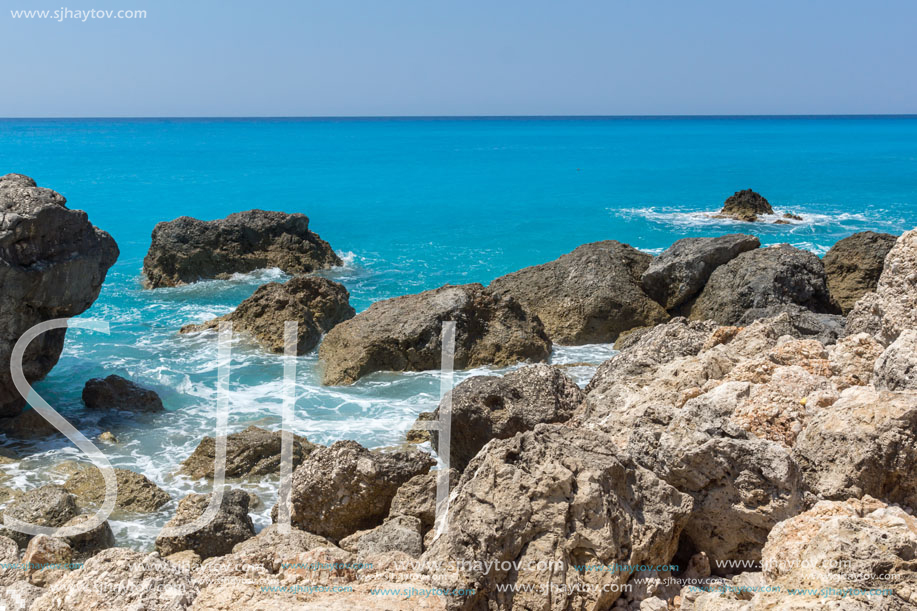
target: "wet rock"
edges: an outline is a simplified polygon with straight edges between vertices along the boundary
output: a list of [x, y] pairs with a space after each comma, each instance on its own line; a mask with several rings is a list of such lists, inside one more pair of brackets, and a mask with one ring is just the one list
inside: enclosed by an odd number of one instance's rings
[[[53, 319], [73, 317], [87, 310], [97, 298], [107, 272], [119, 255], [118, 247], [110, 235], [91, 225], [85, 212], [66, 208], [66, 198], [51, 190], [37, 187], [31, 178], [18, 174], [0, 175], [0, 284], [3, 288], [0, 294], [0, 416], [15, 416], [27, 402], [13, 386], [10, 371], [11, 351], [19, 338], [36, 324]], [[56, 364], [63, 347], [66, 329], [58, 329], [43, 333], [30, 343], [24, 354], [23, 368], [26, 379], [31, 383], [43, 378]]]
[[106, 443], [115, 444], [117, 443], [117, 439], [111, 431], [106, 431], [99, 435], [99, 440]]
[[[337, 541], [359, 530], [367, 530], [379, 525], [388, 514], [392, 500], [400, 486], [415, 476], [428, 471], [435, 462], [429, 455], [421, 452], [397, 452], [387, 453], [371, 452], [353, 441], [345, 440], [315, 451], [294, 472], [292, 486], [292, 524], [306, 531]], [[277, 506], [271, 516], [277, 522]]]
[[82, 399], [85, 406], [91, 409], [113, 409], [140, 412], [158, 412], [164, 409], [161, 399], [155, 391], [144, 388], [133, 382], [117, 375], [112, 375], [102, 379], [92, 379], [87, 382], [83, 390]]
[[859, 300], [848, 316], [846, 329], [848, 334], [866, 332], [877, 337], [884, 345], [891, 344], [904, 329], [917, 329], [917, 230], [912, 230], [901, 235], [886, 257], [885, 264], [875, 292], [867, 294]]
[[[116, 509], [132, 512], [153, 512], [169, 501], [171, 496], [142, 474], [120, 468], [114, 468], [118, 488], [117, 493]], [[64, 489], [74, 495], [79, 507], [96, 509], [104, 503], [106, 491], [104, 479], [100, 470], [93, 465], [80, 464], [63, 485]]]
[[[455, 562], [458, 570], [432, 576], [437, 587], [475, 587], [475, 595], [463, 599], [447, 597], [448, 608], [539, 608], [545, 603], [540, 584], [566, 584], [569, 588], [552, 594], [552, 606], [559, 608], [609, 608], [620, 593], [583, 588], [596, 578], [607, 584], [623, 584], [629, 576], [627, 572], [595, 574], [570, 570], [570, 566], [589, 564], [663, 564], [675, 553], [680, 530], [691, 510], [691, 500], [624, 456], [617, 456], [606, 438], [593, 432], [545, 424], [509, 439], [492, 441], [470, 464], [452, 497], [448, 527], [421, 559], [427, 561]], [[517, 590], [514, 594], [497, 591], [497, 584], [534, 585], [534, 591]], [[497, 563], [488, 571], [476, 563], [484, 558]], [[524, 567], [516, 571], [509, 562]], [[563, 562], [567, 570], [556, 569]]]
[[320, 346], [319, 353], [324, 369], [322, 380], [324, 384], [350, 384], [370, 373], [377, 371], [418, 371], [435, 369], [440, 366], [442, 325], [444, 321], [456, 321], [455, 367], [461, 369], [486, 365], [506, 366], [522, 361], [544, 361], [550, 355], [551, 345], [538, 318], [526, 313], [513, 298], [496, 296], [478, 283], [458, 286], [447, 285], [438, 289], [376, 302], [370, 308], [351, 319], [337, 325], [329, 332]]
[[[461, 471], [485, 444], [492, 439], [504, 439], [533, 428], [540, 423], [562, 422], [569, 419], [584, 397], [583, 391], [559, 369], [545, 364], [523, 367], [502, 377], [488, 376], [474, 376], [463, 381], [451, 392], [452, 416], [450, 466]], [[439, 452], [439, 437], [437, 431], [431, 431], [432, 445]], [[442, 405], [434, 413], [434, 419], [438, 419]]]
[[742, 234], [731, 234], [713, 238], [685, 238], [677, 241], [652, 261], [642, 276], [642, 286], [645, 292], [668, 310], [684, 304], [701, 291], [714, 270], [744, 252], [758, 248], [760, 244], [758, 237]]
[[[59, 527], [64, 525], [78, 514], [78, 510], [73, 496], [60, 486], [52, 485], [45, 485], [26, 492], [14, 498], [3, 510], [3, 518], [14, 518], [37, 526]], [[24, 547], [32, 537], [31, 535], [2, 528], [0, 533], [16, 541], [20, 547]]]
[[233, 322], [233, 330], [245, 332], [254, 337], [264, 349], [274, 353], [284, 353], [285, 321], [297, 321], [297, 355], [304, 355], [317, 346], [322, 336], [337, 324], [353, 317], [356, 311], [349, 305], [349, 293], [343, 285], [324, 278], [311, 276], [298, 276], [285, 283], [271, 283], [261, 286], [232, 313], [199, 325], [187, 325], [181, 329], [181, 333], [190, 333], [219, 328], [220, 322]]
[[189, 608], [199, 591], [188, 575], [176, 570], [174, 565], [153, 555], [145, 555], [136, 551], [123, 548], [110, 548], [87, 560], [81, 569], [69, 573], [56, 582], [39, 598], [33, 603], [33, 607], [45, 611], [121, 611], [127, 609], [143, 609], [147, 611], [175, 611]]
[[875, 383], [877, 388], [895, 391], [902, 390], [917, 390], [917, 329], [909, 329], [902, 332], [898, 337], [881, 355], [875, 363]]
[[421, 522], [417, 517], [402, 515], [387, 519], [383, 524], [370, 530], [356, 532], [341, 540], [340, 544], [343, 549], [362, 556], [369, 554], [381, 554], [396, 551], [403, 552], [416, 559], [423, 553], [423, 540]]
[[823, 258], [829, 291], [841, 308], [845, 316], [853, 308], [857, 301], [867, 293], [875, 291], [888, 253], [894, 245], [897, 238], [890, 234], [867, 231], [853, 234], [837, 242]]
[[637, 327], [651, 326], [668, 320], [668, 315], [661, 306], [646, 295], [641, 285], [641, 277], [654, 257], [627, 245], [612, 240], [583, 245], [551, 262], [523, 269], [496, 279], [489, 285], [494, 294], [512, 296], [528, 311], [536, 315], [543, 323], [548, 335], [554, 343], [567, 345], [613, 342], [621, 332]]
[[745, 252], [715, 270], [697, 300], [691, 308], [690, 318], [697, 320], [713, 320], [724, 325], [745, 325], [756, 319], [771, 317], [783, 311], [788, 306], [799, 306], [817, 313], [830, 314], [839, 314], [839, 310], [828, 292], [824, 268], [820, 259], [812, 253], [785, 244]]
[[[273, 432], [254, 426], [249, 426], [243, 431], [231, 434], [227, 438], [225, 476], [236, 478], [261, 476], [279, 473], [280, 469], [282, 442], [282, 431]], [[195, 479], [213, 477], [216, 446], [214, 437], [204, 437], [196, 449], [183, 463], [179, 472]], [[293, 435], [293, 455], [294, 467], [319, 446], [311, 443], [303, 436]]]
[[[155, 544], [156, 549], [163, 557], [185, 550], [192, 550], [204, 559], [230, 553], [234, 545], [254, 536], [254, 526], [248, 514], [249, 506], [249, 496], [243, 490], [226, 488], [220, 507], [211, 522], [195, 532], [185, 535], [158, 535]], [[175, 515], [164, 527], [179, 527], [193, 522], [204, 514], [210, 502], [210, 495], [190, 494], [180, 501]]]
[[741, 190], [736, 192], [725, 201], [719, 216], [730, 217], [740, 221], [753, 222], [758, 220], [758, 215], [767, 214], [773, 214], [773, 210], [769, 202], [762, 196], [756, 192], [750, 189]]
[[305, 215], [259, 210], [233, 213], [224, 219], [207, 221], [186, 217], [157, 224], [152, 233], [152, 244], [144, 260], [143, 270], [148, 288], [170, 287], [213, 278], [227, 278], [233, 274], [268, 268], [279, 268], [288, 274], [299, 275], [343, 264], [330, 245], [309, 229], [309, 220]]

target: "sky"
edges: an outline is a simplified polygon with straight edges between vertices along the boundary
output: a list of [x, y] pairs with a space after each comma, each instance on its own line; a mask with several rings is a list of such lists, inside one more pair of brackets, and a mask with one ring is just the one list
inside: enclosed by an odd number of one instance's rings
[[[56, 0], [3, 0], [0, 15], [0, 57], [4, 57], [0, 117], [567, 115], [826, 114], [917, 114], [917, 35], [917, 1], [773, 0], [267, 0], [256, 2], [222, 0]], [[11, 11], [12, 10], [146, 10], [144, 19], [14, 19]]]

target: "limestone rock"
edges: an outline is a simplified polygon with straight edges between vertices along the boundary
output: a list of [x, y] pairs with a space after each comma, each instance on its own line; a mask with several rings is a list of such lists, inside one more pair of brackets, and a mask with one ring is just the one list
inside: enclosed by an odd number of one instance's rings
[[882, 354], [875, 363], [875, 383], [877, 388], [892, 390], [917, 390], [917, 329], [909, 329], [902, 332], [898, 337]]
[[[107, 520], [86, 532], [62, 538], [73, 550], [74, 558], [81, 560], [90, 557], [103, 550], [113, 547], [115, 543], [114, 535]], [[81, 514], [67, 521], [63, 526], [77, 526], [89, 520], [92, 516], [88, 514]]]
[[370, 530], [356, 532], [341, 540], [341, 547], [346, 550], [362, 556], [374, 553], [385, 553], [395, 551], [401, 551], [412, 557], [419, 557], [423, 550], [423, 539], [420, 519], [412, 516], [400, 515], [388, 519], [382, 524]]
[[[411, 516], [420, 520], [422, 532], [425, 534], [434, 526], [436, 514], [436, 494], [439, 471], [433, 471], [416, 475], [401, 486], [396, 493], [391, 504], [389, 516], [391, 518], [398, 516]], [[456, 469], [452, 468], [449, 473], [450, 483], [450, 491], [457, 486], [460, 474]]]
[[[59, 527], [64, 525], [78, 514], [78, 510], [73, 496], [60, 486], [52, 485], [45, 485], [38, 488], [32, 489], [16, 497], [3, 509], [3, 518], [8, 516], [28, 523], [40, 526]], [[3, 528], [0, 533], [16, 541], [20, 547], [24, 547], [32, 537], [28, 534], [17, 532]]]
[[[182, 536], [165, 536], [160, 534], [155, 543], [156, 549], [163, 557], [185, 550], [192, 550], [204, 559], [230, 553], [235, 545], [255, 535], [254, 526], [248, 514], [249, 504], [249, 495], [241, 490], [227, 488], [224, 492], [222, 502], [212, 521], [198, 531]], [[210, 495], [190, 494], [180, 501], [176, 514], [165, 527], [178, 527], [192, 522], [205, 513], [210, 501]]]
[[8, 586], [0, 588], [0, 609], [4, 609], [7, 611], [28, 611], [33, 608], [32, 605], [44, 592], [43, 588], [33, 585], [26, 581], [18, 581]]
[[44, 587], [55, 581], [72, 568], [71, 563], [73, 552], [67, 543], [62, 539], [45, 535], [37, 535], [30, 540], [26, 548], [22, 562], [27, 567], [26, 572], [31, 583], [38, 586]]
[[164, 409], [162, 401], [156, 392], [142, 387], [131, 381], [116, 375], [112, 375], [102, 379], [92, 379], [87, 382], [83, 390], [82, 399], [86, 407], [92, 409], [114, 409], [138, 412], [158, 412]]
[[[142, 474], [122, 468], [114, 468], [118, 487], [116, 509], [132, 512], [153, 512], [169, 501], [171, 496]], [[74, 495], [79, 506], [86, 508], [96, 508], [104, 502], [106, 490], [103, 476], [100, 470], [93, 465], [81, 465], [68, 479], [62, 487]]]
[[722, 209], [720, 215], [736, 219], [742, 221], [753, 222], [758, 220], [758, 215], [767, 214], [773, 214], [773, 210], [769, 202], [762, 196], [756, 192], [750, 189], [741, 190], [736, 192], [725, 201]]
[[[234, 478], [262, 476], [279, 473], [281, 460], [282, 438], [282, 431], [272, 432], [252, 425], [241, 431], [227, 436], [225, 475]], [[195, 479], [202, 478], [212, 479], [216, 449], [215, 439], [211, 437], [204, 437], [196, 449], [183, 463], [179, 472]], [[317, 446], [309, 442], [305, 436], [293, 435], [293, 465], [297, 467]]]
[[875, 291], [884, 266], [885, 258], [897, 239], [895, 235], [865, 231], [851, 235], [837, 242], [823, 258], [829, 291], [846, 315], [852, 309], [857, 301], [867, 293]]

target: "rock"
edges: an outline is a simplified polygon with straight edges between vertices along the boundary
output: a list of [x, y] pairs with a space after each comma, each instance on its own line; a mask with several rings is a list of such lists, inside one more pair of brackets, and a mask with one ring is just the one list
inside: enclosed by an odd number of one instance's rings
[[[280, 469], [282, 442], [282, 431], [272, 432], [252, 425], [240, 432], [230, 434], [227, 438], [225, 475], [234, 478], [263, 476], [279, 473]], [[212, 479], [215, 459], [215, 439], [211, 437], [204, 437], [196, 449], [183, 463], [179, 472], [195, 479], [205, 478]], [[293, 435], [293, 448], [292, 452], [294, 467], [319, 446], [311, 443], [303, 436]]]
[[[94, 227], [84, 211], [67, 209], [65, 198], [52, 190], [38, 187], [32, 178], [18, 174], [0, 175], [0, 284], [3, 288], [0, 298], [0, 416], [16, 416], [26, 403], [12, 384], [10, 369], [11, 352], [19, 337], [37, 324], [52, 319], [73, 317], [87, 310], [97, 298], [107, 272], [119, 255], [118, 247], [109, 234]], [[27, 380], [32, 383], [43, 378], [56, 364], [64, 344], [66, 329], [56, 329], [42, 334], [30, 343], [24, 354], [23, 369]]]
[[787, 212], [783, 214], [783, 218], [786, 219], [794, 220], [799, 221], [803, 220], [803, 217], [797, 214]]
[[835, 387], [840, 391], [851, 386], [860, 386], [869, 384], [872, 380], [874, 367], [877, 360], [883, 352], [883, 346], [872, 336], [866, 333], [859, 333], [844, 337], [838, 340], [835, 345], [829, 347], [829, 360], [833, 376], [832, 381]]
[[881, 355], [875, 363], [875, 384], [877, 388], [895, 391], [902, 390], [917, 390], [917, 329], [909, 329], [903, 331], [898, 337]]
[[163, 559], [189, 572], [196, 568], [201, 566], [202, 560], [198, 554], [191, 550], [185, 550], [167, 556]]
[[885, 345], [891, 344], [904, 329], [917, 329], [917, 230], [912, 230], [901, 235], [886, 257], [884, 267], [875, 292], [867, 294], [858, 301], [848, 316], [846, 329], [848, 334], [866, 332], [877, 337]]
[[266, 527], [254, 537], [236, 544], [233, 548], [231, 558], [243, 565], [255, 565], [263, 567], [273, 574], [281, 570], [284, 563], [295, 562], [299, 554], [318, 548], [336, 548], [334, 544], [325, 538], [293, 527], [288, 534], [280, 533], [278, 524], [273, 524]]
[[[754, 250], [743, 253], [713, 271], [705, 287], [691, 309], [690, 318], [697, 320], [710, 319], [724, 325], [736, 325], [747, 324], [753, 320], [773, 316], [788, 306], [797, 305], [817, 313], [836, 314], [840, 311], [828, 292], [824, 268], [820, 259], [812, 253], [800, 250], [786, 244]], [[753, 316], [747, 316], [754, 309]]]
[[[45, 485], [38, 488], [32, 489], [14, 498], [3, 510], [3, 518], [14, 518], [24, 522], [40, 526], [60, 527], [76, 516], [78, 512], [74, 497], [63, 488], [55, 485]], [[16, 541], [20, 547], [25, 547], [32, 535], [1, 528], [0, 533]]]
[[69, 573], [55, 583], [33, 604], [32, 608], [44, 611], [121, 611], [127, 609], [142, 609], [146, 611], [174, 611], [187, 609], [200, 591], [188, 575], [176, 570], [175, 566], [153, 554], [145, 555], [136, 551], [123, 548], [110, 548], [86, 561], [82, 568]]
[[[559, 369], [545, 364], [523, 367], [502, 377], [488, 376], [474, 376], [463, 381], [451, 392], [452, 416], [450, 466], [461, 472], [482, 447], [492, 439], [504, 439], [533, 428], [540, 423], [552, 423], [567, 421], [584, 398], [584, 392]], [[438, 432], [431, 431], [433, 449], [439, 451]], [[441, 406], [434, 413], [434, 420], [439, 418]]]
[[5, 588], [21, 579], [25, 579], [25, 575], [18, 565], [20, 561], [19, 546], [16, 541], [6, 536], [0, 535], [0, 597]]
[[27, 611], [32, 608], [32, 604], [44, 593], [44, 589], [25, 581], [18, 581], [8, 586], [0, 589], [0, 609], [4, 609], [7, 611]]
[[356, 311], [349, 305], [349, 293], [343, 285], [324, 278], [311, 276], [298, 276], [284, 283], [269, 283], [258, 288], [253, 295], [241, 303], [234, 312], [200, 325], [187, 325], [180, 330], [182, 334], [218, 328], [221, 322], [233, 322], [233, 331], [241, 331], [251, 334], [266, 351], [283, 354], [285, 347], [285, 321], [297, 321], [297, 355], [304, 355], [317, 346], [322, 336], [337, 324], [353, 317]]
[[111, 375], [103, 379], [92, 379], [87, 382], [83, 390], [82, 399], [85, 406], [90, 409], [114, 409], [138, 412], [158, 412], [164, 409], [162, 401], [156, 392], [142, 387], [131, 381], [116, 375]]
[[447, 285], [438, 289], [376, 302], [370, 308], [351, 319], [335, 326], [326, 336], [318, 351], [324, 368], [322, 383], [331, 385], [350, 384], [367, 374], [377, 371], [418, 371], [435, 369], [440, 366], [442, 325], [444, 321], [456, 321], [455, 367], [461, 369], [486, 365], [506, 366], [522, 361], [544, 361], [550, 355], [551, 345], [538, 318], [526, 313], [513, 298], [496, 296], [478, 283], [458, 286]]
[[236, 273], [245, 273], [260, 269], [279, 268], [290, 275], [299, 275], [343, 264], [330, 245], [309, 229], [309, 220], [304, 214], [256, 210], [231, 214], [222, 220], [204, 221], [187, 217], [157, 224], [152, 233], [152, 244], [144, 260], [143, 270], [148, 288], [168, 287], [195, 282], [202, 279], [227, 278]]
[[36, 439], [56, 436], [61, 435], [60, 431], [56, 428], [35, 410], [30, 408], [13, 417], [0, 419], [0, 428], [7, 436], [20, 439]]
[[722, 209], [720, 215], [742, 221], [753, 222], [758, 220], [758, 215], [765, 214], [773, 214], [774, 212], [769, 202], [762, 196], [756, 192], [750, 189], [739, 191], [736, 192], [725, 201]]
[[489, 286], [497, 296], [511, 295], [528, 311], [538, 316], [553, 342], [566, 345], [613, 342], [621, 332], [637, 327], [652, 326], [667, 320], [668, 316], [662, 307], [645, 294], [641, 285], [641, 277], [654, 257], [627, 245], [612, 240], [583, 245], [553, 261], [514, 272], [496, 279]]
[[875, 291], [884, 266], [886, 256], [894, 245], [897, 238], [890, 234], [865, 231], [849, 236], [837, 242], [823, 258], [829, 291], [845, 315], [851, 311], [858, 300], [867, 293]]
[[[169, 501], [171, 496], [142, 474], [122, 468], [114, 468], [118, 488], [117, 493], [116, 508], [124, 511], [135, 512], [153, 512]], [[98, 508], [104, 501], [106, 492], [104, 479], [100, 470], [93, 465], [81, 464], [63, 485], [64, 489], [74, 495], [79, 506], [85, 508]]]
[[382, 554], [395, 551], [403, 552], [414, 558], [420, 557], [423, 551], [423, 539], [420, 519], [412, 516], [401, 515], [386, 520], [383, 524], [370, 530], [359, 531], [344, 538], [340, 543], [342, 548], [353, 553], [363, 556], [370, 554]]
[[[448, 608], [542, 608], [545, 599], [540, 584], [566, 584], [567, 588], [551, 593], [551, 607], [561, 609], [609, 608], [620, 592], [585, 587], [587, 583], [624, 584], [629, 572], [600, 573], [570, 570], [571, 566], [590, 564], [665, 564], [675, 553], [680, 530], [691, 510], [691, 500], [624, 456], [617, 456], [607, 439], [598, 433], [552, 424], [543, 424], [509, 439], [492, 441], [473, 459], [452, 497], [448, 527], [423, 556], [421, 561], [451, 563], [459, 569], [432, 575], [436, 587], [475, 588], [475, 594], [464, 598], [447, 597]], [[498, 592], [498, 584], [533, 585], [534, 591]], [[493, 564], [486, 571], [483, 565], [484, 559]]]
[[652, 261], [642, 276], [642, 286], [645, 292], [668, 310], [684, 304], [700, 292], [714, 270], [744, 252], [758, 248], [760, 244], [758, 237], [742, 234], [731, 234], [713, 238], [686, 238], [679, 240]]
[[[401, 451], [389, 453], [371, 452], [353, 441], [345, 440], [315, 451], [294, 471], [292, 486], [292, 524], [306, 531], [338, 541], [359, 530], [367, 530], [379, 525], [388, 514], [392, 500], [400, 486], [415, 476], [428, 471], [435, 461], [426, 453]], [[277, 506], [271, 516], [277, 522]]]
[[[159, 534], [155, 543], [156, 550], [164, 557], [185, 550], [192, 550], [204, 559], [230, 553], [234, 545], [254, 536], [254, 526], [248, 514], [249, 506], [249, 498], [247, 493], [241, 490], [227, 488], [218, 511], [211, 522], [195, 532], [181, 536]], [[194, 522], [197, 518], [203, 515], [210, 501], [210, 495], [190, 494], [180, 501], [175, 515], [164, 527], [177, 527]]]
[[[62, 538], [73, 549], [75, 559], [83, 559], [90, 557], [103, 550], [115, 546], [114, 536], [109, 523], [106, 521], [87, 532]], [[64, 526], [75, 526], [81, 524], [90, 519], [92, 515], [84, 514], [76, 516], [68, 521]]]
[[67, 543], [62, 539], [45, 535], [37, 535], [28, 542], [22, 562], [27, 567], [26, 572], [31, 583], [40, 587], [44, 587], [62, 577], [67, 571], [71, 570], [71, 561], [73, 557], [73, 552]]
[[[414, 517], [420, 520], [422, 533], [425, 534], [434, 526], [436, 514], [436, 494], [439, 471], [432, 471], [414, 476], [400, 487], [392, 500], [389, 517], [406, 516]], [[457, 486], [460, 474], [456, 469], [452, 468], [449, 473], [450, 481], [450, 492]]]
[[99, 434], [99, 440], [106, 443], [115, 444], [117, 443], [117, 439], [111, 431], [107, 431]]
[[420, 427], [417, 423], [434, 421], [435, 419], [434, 412], [421, 412], [411, 429], [406, 434], [406, 442], [412, 444], [421, 444], [430, 441], [432, 439], [430, 430]]

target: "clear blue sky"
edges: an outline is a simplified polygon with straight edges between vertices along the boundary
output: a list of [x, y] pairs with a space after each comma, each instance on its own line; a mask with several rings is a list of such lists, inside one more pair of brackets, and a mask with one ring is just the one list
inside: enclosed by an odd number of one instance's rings
[[[0, 55], [4, 60], [0, 107], [2, 117], [77, 116], [258, 116], [449, 115], [917, 113], [917, 3], [912, 0], [853, 1], [843, 0], [488, 0], [269, 0], [258, 2], [199, 0], [50, 0], [5, 0], [0, 20]], [[62, 8], [145, 9], [148, 17], [141, 20], [67, 20], [13, 19], [9, 10]]]

